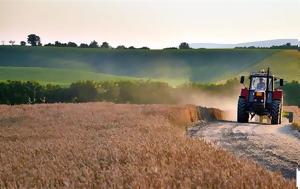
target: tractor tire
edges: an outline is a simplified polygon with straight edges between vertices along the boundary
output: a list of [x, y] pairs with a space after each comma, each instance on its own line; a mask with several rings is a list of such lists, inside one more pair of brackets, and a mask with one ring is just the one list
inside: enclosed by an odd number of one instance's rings
[[237, 117], [237, 122], [242, 123], [248, 123], [249, 121], [249, 113], [247, 113], [247, 104], [245, 99], [241, 97], [240, 96], [238, 102]]
[[277, 100], [275, 100], [272, 102], [271, 109], [271, 118], [272, 116], [271, 120], [271, 124], [281, 124], [282, 107], [282, 105], [281, 101]]

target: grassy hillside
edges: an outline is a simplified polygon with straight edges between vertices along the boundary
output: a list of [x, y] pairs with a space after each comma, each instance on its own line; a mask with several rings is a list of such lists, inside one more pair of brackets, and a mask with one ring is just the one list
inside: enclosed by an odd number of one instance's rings
[[86, 70], [75, 69], [59, 68], [53, 68], [31, 67], [20, 67], [0, 66], [0, 81], [14, 80], [27, 81], [36, 81], [42, 84], [56, 84], [64, 86], [68, 85], [79, 80], [108, 81], [134, 80], [142, 80], [163, 81], [173, 86], [187, 82], [189, 81], [184, 78], [160, 78], [154, 79], [143, 77], [123, 76], [101, 73], [93, 72]]
[[268, 57], [258, 64], [253, 67], [259, 69], [263, 68], [270, 67], [272, 68], [272, 72], [281, 77], [289, 81], [294, 80], [300, 81], [300, 53], [299, 51], [291, 50], [282, 50]]
[[49, 68], [31, 67], [7, 67], [3, 66], [5, 67], [0, 67], [0, 81], [11, 80], [18, 80], [27, 81], [31, 80], [38, 81], [41, 83], [49, 83], [63, 85], [67, 85], [76, 80], [91, 80], [98, 81], [119, 80], [128, 80], [137, 79], [139, 78], [117, 76], [109, 74], [98, 73], [87, 71], [83, 71], [79, 69], [78, 70], [74, 69]]
[[[300, 81], [299, 67], [300, 63], [300, 52], [292, 50], [249, 49], [211, 49], [189, 50], [120, 50], [94, 49], [47, 47], [38, 47], [2, 46], [0, 49], [0, 72], [5, 73], [0, 79], [7, 79], [22, 80], [30, 78], [46, 82], [68, 83], [72, 81], [92, 79], [112, 78], [120, 76], [147, 78], [152, 78], [161, 79], [175, 83], [181, 83], [188, 80], [204, 82], [215, 82], [228, 79], [237, 76], [243, 72], [247, 73], [261, 67], [270, 66], [275, 72], [289, 80], [296, 80]], [[16, 72], [12, 67], [18, 67]], [[63, 69], [62, 73], [58, 73], [60, 69]], [[31, 67], [27, 69], [23, 67]], [[48, 73], [49, 67], [51, 69]]]

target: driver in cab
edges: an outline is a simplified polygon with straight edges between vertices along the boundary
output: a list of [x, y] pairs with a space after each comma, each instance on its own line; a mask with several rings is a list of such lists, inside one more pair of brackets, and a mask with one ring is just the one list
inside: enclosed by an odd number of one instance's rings
[[261, 78], [260, 77], [259, 82], [257, 85], [256, 89], [259, 90], [265, 90], [266, 86], [266, 83], [265, 83], [263, 78]]

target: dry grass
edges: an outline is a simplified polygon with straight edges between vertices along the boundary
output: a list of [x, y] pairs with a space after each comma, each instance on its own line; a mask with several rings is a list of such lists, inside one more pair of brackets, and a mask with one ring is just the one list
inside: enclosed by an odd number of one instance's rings
[[293, 126], [300, 131], [300, 110], [298, 107], [298, 111], [296, 112], [299, 112], [295, 115], [295, 119], [293, 123]]
[[197, 188], [257, 188], [295, 188], [295, 181], [285, 181], [278, 173], [272, 173], [249, 161], [241, 160], [226, 152], [210, 145], [199, 139], [190, 139], [185, 136], [184, 129], [175, 125], [189, 124], [197, 118], [195, 107], [191, 106], [186, 107], [154, 105], [117, 105], [105, 103], [89, 103], [87, 104], [62, 104], [42, 105], [0, 106], [0, 188]]
[[294, 122], [293, 123], [292, 125], [300, 131], [300, 121], [299, 120]]
[[297, 129], [300, 131], [300, 108], [297, 106], [286, 106], [285, 105], [284, 110], [289, 112], [293, 112], [294, 116], [293, 114], [294, 119], [292, 125]]

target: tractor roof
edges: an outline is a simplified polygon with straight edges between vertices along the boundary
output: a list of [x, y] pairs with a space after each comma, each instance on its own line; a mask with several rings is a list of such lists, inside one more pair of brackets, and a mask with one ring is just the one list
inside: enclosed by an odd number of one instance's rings
[[[253, 72], [252, 71], [251, 76], [259, 76], [264, 77], [265, 76], [266, 78], [267, 74], [267, 71], [263, 70], [262, 70], [258, 72]], [[272, 73], [270, 72], [269, 71], [269, 76], [272, 77], [273, 77]]]

